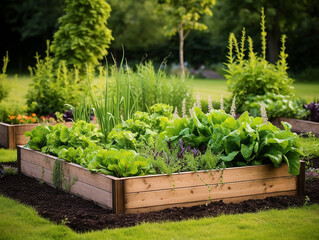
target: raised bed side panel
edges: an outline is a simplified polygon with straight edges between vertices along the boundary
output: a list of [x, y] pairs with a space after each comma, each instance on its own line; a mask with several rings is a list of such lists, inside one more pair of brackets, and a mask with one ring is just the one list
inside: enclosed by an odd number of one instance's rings
[[[62, 186], [63, 189], [86, 199], [92, 200], [103, 207], [113, 208], [112, 191], [112, 179], [107, 176], [99, 174], [92, 174], [86, 169], [76, 164], [68, 163], [64, 161], [63, 164], [63, 170], [64, 180]], [[22, 147], [18, 147], [18, 158], [20, 162], [21, 172], [26, 175], [33, 177], [48, 184], [53, 185], [52, 180], [52, 173], [56, 157], [48, 155]]]
[[298, 119], [284, 118], [276, 118], [272, 120], [272, 123], [276, 126], [282, 129], [283, 129], [281, 122], [282, 121], [286, 122], [292, 125], [292, 129], [290, 129], [294, 132], [301, 133], [313, 132], [311, 133], [314, 134], [318, 137], [319, 137], [319, 123], [317, 122], [302, 120]]
[[15, 128], [14, 125], [12, 125], [4, 123], [0, 123], [0, 146], [1, 146], [5, 148], [11, 148], [11, 149], [15, 148], [16, 144], [15, 132]]
[[262, 199], [270, 196], [287, 195], [298, 195], [297, 177], [288, 174], [287, 165], [284, 165], [279, 168], [275, 168], [270, 165], [264, 165], [262, 166], [254, 166], [225, 169], [223, 172], [214, 170], [210, 172], [190, 173], [174, 174], [171, 176], [153, 176], [125, 179], [125, 213], [135, 213], [159, 210], [171, 207], [190, 206], [204, 204], [208, 202], [222, 200], [225, 202], [236, 202], [251, 199]]

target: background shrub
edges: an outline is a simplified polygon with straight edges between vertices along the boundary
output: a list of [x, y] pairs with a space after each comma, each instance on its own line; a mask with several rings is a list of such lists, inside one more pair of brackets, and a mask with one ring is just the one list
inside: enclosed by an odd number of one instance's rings
[[232, 91], [232, 98], [236, 97], [236, 104], [237, 108], [240, 112], [249, 111], [255, 116], [258, 112], [257, 108], [263, 100], [267, 106], [265, 110], [269, 111], [269, 117], [297, 117], [302, 118], [307, 115], [302, 106], [302, 102], [298, 98], [293, 99], [294, 94], [292, 85], [293, 81], [287, 74], [288, 67], [286, 61], [287, 55], [285, 52], [286, 48], [285, 46], [286, 36], [282, 36], [282, 45], [279, 59], [276, 64], [269, 63], [266, 59], [266, 38], [264, 10], [262, 8], [261, 25], [261, 39], [262, 53], [261, 57], [254, 52], [252, 39], [248, 36], [248, 56], [246, 56], [245, 49], [246, 40], [245, 29], [243, 29], [240, 43], [232, 32], [229, 37], [229, 48], [227, 68], [225, 77], [227, 78], [229, 86], [229, 90]]
[[78, 70], [77, 68], [69, 69], [64, 61], [60, 61], [57, 68], [54, 68], [54, 59], [49, 54], [49, 43], [45, 59], [41, 59], [39, 55], [36, 55], [36, 66], [30, 69], [32, 80], [28, 93], [26, 97], [27, 98], [28, 112], [37, 114], [38, 115], [46, 115], [57, 112], [57, 111], [62, 112], [68, 108], [64, 104], [69, 104], [73, 106], [77, 106], [80, 100], [80, 96], [84, 88], [83, 81], [80, 80]]
[[6, 56], [3, 57], [3, 61], [2, 74], [0, 76], [0, 102], [5, 98], [8, 96], [9, 92], [9, 91], [8, 87], [3, 84], [3, 79], [7, 78], [6, 77], [6, 71], [9, 60], [8, 56], [8, 52], [7, 51]]

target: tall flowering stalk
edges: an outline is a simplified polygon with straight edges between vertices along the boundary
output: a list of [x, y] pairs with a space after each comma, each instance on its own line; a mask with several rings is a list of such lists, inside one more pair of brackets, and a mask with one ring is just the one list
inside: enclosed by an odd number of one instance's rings
[[187, 117], [186, 110], [186, 99], [184, 98], [182, 102], [182, 117], [185, 118]]
[[213, 109], [212, 101], [210, 96], [208, 96], [208, 112], [211, 112]]
[[236, 100], [236, 96], [235, 95], [232, 101], [231, 109], [230, 113], [233, 118], [236, 118], [236, 111], [235, 113], [236, 107], [236, 102], [235, 104]]
[[268, 119], [264, 103], [263, 101], [261, 104], [260, 112], [261, 110], [261, 116], [264, 121], [265, 124], [268, 124]]
[[220, 106], [220, 110], [224, 110], [223, 97], [223, 95], [221, 95]]

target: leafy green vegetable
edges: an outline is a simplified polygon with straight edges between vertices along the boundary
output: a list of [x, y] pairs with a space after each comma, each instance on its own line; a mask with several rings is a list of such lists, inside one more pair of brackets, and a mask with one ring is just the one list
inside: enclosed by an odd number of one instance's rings
[[26, 131], [24, 135], [27, 137], [31, 137], [26, 145], [26, 147], [28, 147], [32, 149], [40, 151], [47, 143], [47, 139], [46, 137], [52, 130], [52, 126], [49, 126], [39, 125], [30, 132], [31, 131]]

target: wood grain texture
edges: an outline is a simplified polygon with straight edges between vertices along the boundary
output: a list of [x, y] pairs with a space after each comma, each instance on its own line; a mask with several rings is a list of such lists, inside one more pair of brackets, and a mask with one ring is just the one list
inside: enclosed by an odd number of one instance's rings
[[230, 168], [226, 169], [223, 171], [214, 170], [210, 171], [200, 171], [196, 173], [192, 172], [176, 174], [172, 174], [172, 176], [162, 175], [148, 176], [140, 177], [124, 178], [125, 182], [125, 194], [137, 192], [150, 191], [166, 189], [172, 190], [173, 189], [189, 187], [194, 186], [202, 186], [206, 184], [210, 185], [220, 183], [222, 178], [223, 183], [227, 183], [237, 181], [246, 181], [254, 179], [257, 180], [257, 179], [274, 178], [279, 177], [290, 176], [288, 173], [288, 169], [287, 165], [283, 165], [279, 168], [276, 168], [271, 165], [262, 165], [258, 166], [253, 166]]
[[[87, 169], [84, 168], [79, 165], [72, 163], [64, 162], [63, 165], [64, 175], [70, 178], [76, 178], [80, 181], [85, 183], [96, 187], [109, 192], [112, 192], [112, 179], [105, 175], [101, 174], [96, 174], [92, 173]], [[34, 164], [45, 168], [53, 171], [53, 168], [56, 157], [45, 154], [29, 149], [22, 147], [21, 150], [21, 159]]]
[[6, 148], [10, 147], [9, 146], [8, 137], [8, 124], [0, 123], [0, 146]]
[[[109, 208], [112, 208], [112, 193], [93, 186], [86, 183], [82, 182], [75, 178], [71, 178], [68, 176], [64, 176], [64, 180], [63, 185], [64, 189], [70, 190], [70, 192], [74, 194], [95, 202], [102, 206]], [[43, 167], [23, 160], [21, 160], [21, 170], [23, 174], [33, 177], [39, 180], [47, 183], [53, 187], [53, 184], [51, 178], [52, 174], [52, 170]], [[69, 189], [67, 188], [72, 187]]]
[[237, 197], [229, 198], [215, 199], [208, 201], [208, 200], [192, 202], [162, 205], [149, 207], [137, 208], [127, 208], [125, 209], [125, 213], [136, 213], [134, 214], [141, 213], [163, 210], [163, 209], [177, 207], [188, 207], [202, 205], [208, 204], [208, 203], [221, 200], [225, 203], [235, 203], [240, 202], [251, 199], [264, 199], [268, 197], [281, 196], [293, 196], [297, 195], [297, 191], [282, 191], [284, 192], [279, 192], [262, 194], [258, 194], [246, 196]]
[[319, 136], [319, 123], [317, 122], [302, 120], [298, 119], [284, 118], [276, 118], [271, 121], [275, 126], [276, 126], [282, 129], [283, 129], [281, 122], [282, 121], [289, 123], [292, 127], [291, 131], [293, 131], [299, 133], [303, 133], [312, 132], [312, 134], [315, 134], [318, 138]]
[[137, 208], [180, 203], [201, 201], [210, 199], [212, 200], [216, 199], [231, 198], [259, 194], [263, 194], [286, 191], [294, 191], [297, 189], [296, 176], [291, 176], [289, 177], [275, 178], [238, 182], [228, 183], [217, 185], [211, 185], [210, 189], [206, 186], [201, 186], [180, 188], [173, 190], [163, 190], [144, 192], [131, 193], [125, 194], [125, 204], [126, 208]]

